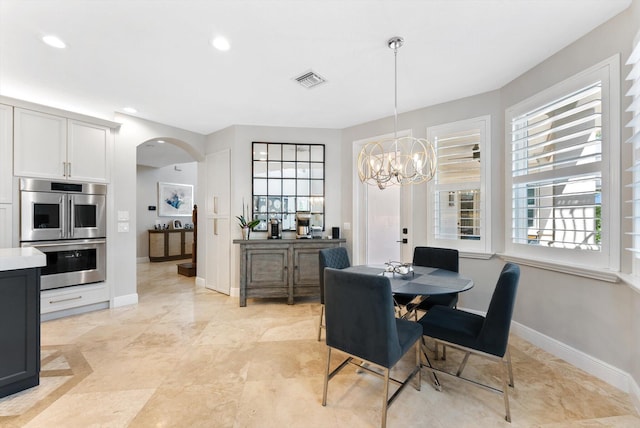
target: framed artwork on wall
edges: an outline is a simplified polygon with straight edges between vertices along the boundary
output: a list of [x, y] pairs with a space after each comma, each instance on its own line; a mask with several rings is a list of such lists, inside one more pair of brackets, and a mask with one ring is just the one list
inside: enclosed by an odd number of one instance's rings
[[158, 215], [163, 217], [186, 216], [191, 216], [193, 208], [193, 185], [185, 184], [158, 182]]

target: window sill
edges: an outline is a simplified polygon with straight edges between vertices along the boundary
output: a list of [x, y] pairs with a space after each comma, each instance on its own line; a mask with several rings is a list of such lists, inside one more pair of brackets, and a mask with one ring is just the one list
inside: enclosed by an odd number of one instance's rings
[[640, 294], [640, 277], [635, 275], [619, 273], [619, 278], [624, 282], [634, 291]]
[[[519, 257], [507, 254], [499, 254], [499, 257], [508, 262], [513, 262], [519, 264], [562, 273], [594, 279], [607, 282], [615, 283], [619, 282], [622, 277], [619, 272], [612, 271], [605, 269], [594, 269], [576, 265], [572, 265], [564, 263], [559, 263], [543, 260]], [[635, 281], [639, 284], [635, 285], [640, 287], [640, 277]]]
[[459, 257], [462, 258], [474, 259], [487, 260], [491, 259], [494, 255], [494, 253], [489, 253], [471, 252], [460, 250], [459, 253]]

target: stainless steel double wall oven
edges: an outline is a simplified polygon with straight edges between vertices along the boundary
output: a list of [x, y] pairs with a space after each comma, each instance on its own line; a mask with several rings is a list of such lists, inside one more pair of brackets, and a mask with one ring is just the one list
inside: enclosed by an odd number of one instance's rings
[[106, 279], [106, 194], [107, 186], [103, 184], [60, 182], [30, 179], [20, 179], [21, 214], [20, 239], [22, 247], [34, 247], [46, 254], [47, 265], [41, 269], [41, 289], [45, 290], [103, 281]]

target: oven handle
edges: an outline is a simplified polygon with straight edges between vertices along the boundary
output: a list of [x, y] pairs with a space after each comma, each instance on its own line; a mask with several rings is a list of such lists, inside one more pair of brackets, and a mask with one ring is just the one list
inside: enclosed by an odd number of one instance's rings
[[106, 244], [106, 240], [92, 240], [90, 241], [82, 241], [66, 242], [48, 243], [38, 244], [28, 245], [36, 248], [40, 247], [44, 247], [67, 246], [77, 245], [98, 244]]

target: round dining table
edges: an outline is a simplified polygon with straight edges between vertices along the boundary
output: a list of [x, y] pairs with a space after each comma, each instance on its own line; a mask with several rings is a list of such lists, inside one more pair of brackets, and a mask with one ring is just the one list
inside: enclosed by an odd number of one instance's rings
[[412, 266], [410, 271], [406, 273], [399, 273], [388, 270], [388, 266], [382, 265], [356, 265], [344, 269], [347, 271], [375, 275], [383, 275], [389, 278], [391, 285], [392, 293], [397, 294], [411, 296], [421, 296], [425, 297], [439, 294], [458, 293], [466, 291], [472, 288], [474, 284], [473, 280], [456, 272], [450, 271], [444, 269], [419, 266]]

